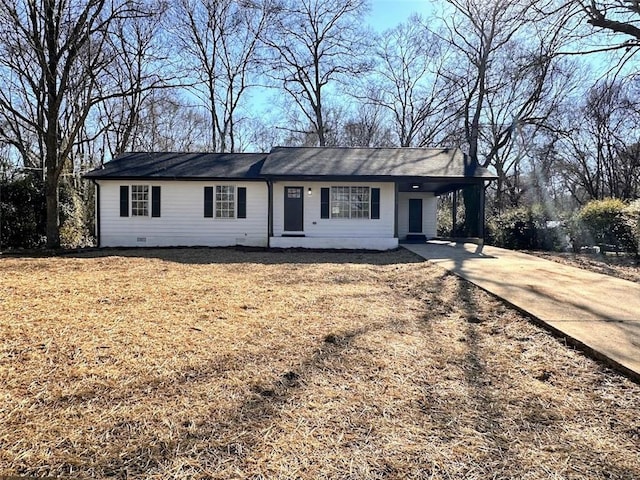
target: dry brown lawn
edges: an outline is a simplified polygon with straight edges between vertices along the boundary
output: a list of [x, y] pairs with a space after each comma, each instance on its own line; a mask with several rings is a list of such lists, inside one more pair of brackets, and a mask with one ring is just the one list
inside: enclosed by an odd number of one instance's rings
[[404, 251], [377, 253], [248, 252], [220, 249], [111, 251], [54, 258], [0, 258], [0, 475], [101, 478], [198, 479], [204, 478], [495, 479], [640, 479], [640, 386], [586, 358], [483, 291]]

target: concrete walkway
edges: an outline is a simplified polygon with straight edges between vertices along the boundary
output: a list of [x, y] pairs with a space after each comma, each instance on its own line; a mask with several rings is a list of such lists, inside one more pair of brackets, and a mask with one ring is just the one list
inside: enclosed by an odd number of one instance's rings
[[534, 317], [588, 352], [631, 376], [636, 381], [640, 381], [640, 284], [568, 266], [522, 253], [494, 247], [438, 241], [430, 241], [425, 244], [404, 244], [405, 248], [475, 284]]

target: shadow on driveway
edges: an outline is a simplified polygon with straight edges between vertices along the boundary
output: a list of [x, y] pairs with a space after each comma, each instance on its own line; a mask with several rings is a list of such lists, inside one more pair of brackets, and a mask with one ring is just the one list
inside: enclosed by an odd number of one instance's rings
[[529, 315], [549, 329], [595, 357], [605, 361], [640, 383], [640, 284], [558, 263], [518, 252], [489, 246], [480, 247], [474, 244], [431, 241], [425, 244], [403, 245], [407, 249], [473, 283]]

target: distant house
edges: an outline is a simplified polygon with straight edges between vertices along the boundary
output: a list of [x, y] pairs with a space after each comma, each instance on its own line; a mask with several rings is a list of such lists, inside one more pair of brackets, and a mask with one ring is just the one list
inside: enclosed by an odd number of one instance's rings
[[[437, 195], [475, 185], [481, 186], [494, 177], [485, 169], [475, 165], [458, 149], [388, 148], [299, 148], [277, 147], [267, 154], [227, 153], [126, 153], [85, 175], [97, 185], [96, 228], [99, 246], [235, 246], [372, 249], [381, 250], [396, 248], [400, 240], [411, 238], [430, 238], [436, 236]], [[480, 203], [484, 202], [484, 188], [478, 188]]]

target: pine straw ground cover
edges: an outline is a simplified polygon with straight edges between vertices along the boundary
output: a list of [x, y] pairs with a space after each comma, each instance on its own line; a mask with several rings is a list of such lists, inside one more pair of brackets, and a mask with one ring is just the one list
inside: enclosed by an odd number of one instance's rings
[[625, 254], [616, 255], [612, 254], [600, 255], [602, 254], [594, 254], [563, 252], [527, 251], [527, 253], [560, 263], [627, 280], [640, 283], [640, 262], [633, 255]]
[[0, 258], [0, 474], [70, 478], [333, 478], [452, 478], [483, 479], [640, 478], [640, 387], [566, 346], [493, 297], [403, 250], [386, 253], [243, 252], [232, 250], [184, 250], [114, 251], [55, 258]]

